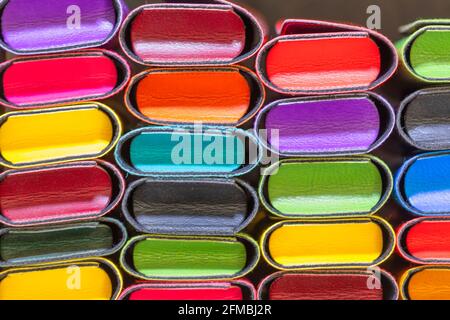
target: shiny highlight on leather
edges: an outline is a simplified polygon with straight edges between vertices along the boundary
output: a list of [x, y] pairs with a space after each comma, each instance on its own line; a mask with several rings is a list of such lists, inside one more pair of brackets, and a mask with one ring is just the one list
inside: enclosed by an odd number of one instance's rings
[[[395, 121], [395, 115], [392, 107], [385, 99], [378, 95], [371, 93], [360, 93], [336, 96], [324, 96], [286, 99], [274, 101], [262, 109], [256, 119], [254, 128], [258, 133], [262, 129], [267, 130], [267, 138], [261, 134], [258, 137], [261, 144], [272, 151], [283, 156], [331, 156], [361, 154], [371, 152], [382, 144], [390, 135], [393, 129]], [[273, 137], [272, 130], [277, 130], [277, 136]]]
[[126, 241], [127, 237], [127, 233], [125, 228], [118, 220], [107, 218], [72, 224], [55, 225], [43, 227], [25, 228], [5, 228], [0, 231], [0, 267], [29, 265], [75, 259], [110, 255], [120, 250]]
[[401, 295], [404, 300], [450, 300], [450, 266], [425, 266], [417, 267], [407, 270], [402, 276], [400, 280], [400, 289]]
[[100, 258], [85, 260], [76, 260], [69, 262], [43, 265], [20, 268], [8, 269], [0, 273], [0, 300], [113, 300], [117, 298], [122, 288], [122, 279], [119, 270], [110, 261]]
[[271, 214], [285, 218], [329, 218], [353, 216], [363, 216], [375, 213], [385, 204], [392, 191], [393, 180], [391, 172], [384, 162], [372, 156], [353, 156], [355, 157], [321, 159], [317, 158], [289, 159], [282, 160], [265, 169], [259, 184], [259, 194], [261, 202]]
[[291, 91], [325, 91], [346, 90], [355, 88], [368, 88], [379, 77], [381, 61], [379, 49], [375, 42], [366, 35], [350, 35], [346, 38], [342, 35], [334, 38], [330, 34], [329, 38], [315, 38], [311, 39], [299, 38], [281, 39], [274, 43], [267, 53], [265, 70], [269, 81], [278, 88]]
[[243, 181], [235, 179], [192, 179], [141, 179], [132, 183], [128, 187], [122, 203], [122, 211], [127, 221], [137, 230], [144, 233], [161, 234], [225, 235], [233, 235], [243, 229], [251, 222], [258, 212], [259, 204], [256, 192], [250, 185]]
[[87, 103], [55, 108], [7, 113], [0, 117], [0, 164], [12, 168], [20, 168], [78, 160], [95, 159], [103, 156], [109, 152], [117, 142], [121, 134], [121, 123], [116, 114], [108, 107], [99, 103], [90, 102]]
[[228, 66], [230, 67], [152, 69], [142, 72], [134, 77], [127, 89], [125, 97], [125, 102], [128, 109], [135, 117], [148, 123], [160, 125], [185, 124], [200, 122], [204, 124], [227, 125], [238, 126], [250, 120], [257, 112], [264, 102], [265, 98], [265, 90], [255, 74], [249, 69], [239, 66]]
[[436, 84], [441, 84], [450, 83], [450, 73], [448, 53], [448, 48], [450, 48], [450, 19], [421, 19], [400, 28], [401, 32], [404, 34], [404, 38], [397, 43], [397, 47], [402, 64], [402, 70], [404, 75], [411, 80], [421, 83]]
[[123, 195], [125, 187], [124, 179], [118, 169], [111, 164], [104, 161], [93, 161], [77, 162], [65, 165], [59, 165], [20, 170], [9, 170], [0, 174], [0, 219], [2, 223], [13, 227], [38, 225], [43, 224], [75, 221], [97, 218], [109, 212], [117, 206]]
[[392, 275], [381, 269], [379, 271], [379, 276], [374, 276], [373, 272], [363, 269], [355, 269], [351, 270], [320, 270], [316, 271], [278, 272], [272, 274], [263, 279], [258, 286], [258, 299], [261, 300], [398, 300], [399, 290], [395, 280]]
[[407, 210], [415, 214], [425, 216], [438, 216], [436, 215], [446, 216], [450, 214], [450, 205], [449, 201], [450, 195], [450, 154], [447, 150], [442, 152], [433, 152], [421, 154], [406, 161], [398, 171], [396, 176], [395, 189], [395, 196], [399, 203]]
[[105, 99], [112, 96], [122, 90], [129, 81], [131, 71], [126, 61], [116, 53], [104, 50], [87, 50], [82, 52], [17, 58], [7, 61], [0, 66], [0, 71], [3, 75], [2, 82], [3, 93], [0, 103], [7, 107], [15, 109], [24, 109], [55, 106], [65, 103]]
[[366, 91], [374, 89], [389, 79], [394, 73], [398, 64], [398, 57], [394, 45], [384, 36], [372, 30], [362, 27], [352, 25], [312, 20], [288, 19], [281, 23], [278, 31], [279, 36], [265, 44], [259, 52], [256, 61], [256, 70], [264, 84], [274, 91], [284, 94], [297, 95], [320, 94], [331, 94]]
[[120, 261], [125, 271], [138, 278], [148, 280], [169, 280], [176, 281], [199, 280], [227, 280], [239, 278], [253, 270], [259, 259], [259, 251], [257, 243], [250, 237], [242, 234], [238, 234], [232, 237], [177, 236], [143, 235], [130, 239], [121, 252]]
[[[247, 173], [257, 166], [261, 159], [262, 153], [256, 139], [251, 133], [235, 128], [198, 126], [194, 127], [190, 126], [175, 127], [146, 127], [133, 130], [124, 135], [119, 141], [115, 151], [115, 158], [120, 167], [126, 172], [137, 176], [158, 177], [192, 177], [217, 177], [228, 178], [238, 176]], [[247, 150], [253, 151], [247, 154]]]
[[131, 12], [125, 20], [120, 32], [119, 40], [123, 50], [129, 58], [138, 63], [150, 66], [187, 66], [200, 65], [204, 66], [236, 64], [247, 59], [256, 54], [265, 40], [265, 32], [260, 21], [253, 16], [249, 11], [231, 2], [224, 0], [206, 0], [201, 2], [177, 1], [173, 3], [156, 3], [143, 5]]
[[[121, 24], [127, 8], [122, 0], [98, 0], [94, 1], [84, 0], [60, 0], [56, 1], [50, 0], [4, 0], [1, 5], [1, 36], [0, 45], [6, 50], [14, 54], [22, 55], [27, 54], [38, 54], [54, 52], [60, 52], [102, 46], [110, 42], [117, 32]], [[77, 13], [81, 15], [81, 23], [77, 24]]]
[[409, 144], [419, 149], [429, 151], [450, 149], [450, 106], [448, 102], [450, 98], [450, 88], [446, 87], [440, 88], [433, 88], [421, 90], [415, 92], [403, 100], [398, 111], [397, 120], [397, 128], [401, 137]]
[[261, 247], [263, 256], [268, 263], [279, 270], [294, 270], [324, 268], [346, 268], [373, 267], [383, 262], [393, 253], [395, 246], [395, 234], [391, 226], [384, 220], [378, 217], [367, 217], [365, 218], [354, 218], [331, 220], [298, 220], [278, 222], [266, 230], [261, 239]]
[[125, 289], [120, 295], [119, 300], [203, 300], [219, 300], [223, 301], [234, 300], [254, 300], [256, 295], [254, 286], [248, 280], [233, 280], [228, 282], [200, 282], [178, 283], [155, 283], [151, 282], [134, 285]]
[[443, 264], [450, 263], [450, 218], [442, 217], [426, 217], [410, 220], [402, 225], [397, 234], [397, 247], [401, 255], [406, 259], [414, 263], [421, 264]]

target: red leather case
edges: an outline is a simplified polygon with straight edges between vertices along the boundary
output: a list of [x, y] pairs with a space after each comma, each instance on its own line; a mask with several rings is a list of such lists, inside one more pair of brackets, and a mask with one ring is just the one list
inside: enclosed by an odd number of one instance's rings
[[293, 95], [322, 94], [333, 94], [371, 90], [382, 84], [394, 74], [398, 64], [398, 57], [394, 46], [386, 37], [372, 30], [357, 26], [312, 20], [285, 20], [278, 26], [279, 36], [265, 44], [258, 54], [256, 61], [256, 70], [264, 84], [276, 92]]
[[417, 264], [450, 264], [450, 217], [423, 217], [411, 220], [401, 225], [397, 232], [397, 251], [404, 259]]
[[204, 0], [191, 2], [178, 0], [165, 3], [143, 5], [131, 12], [125, 20], [119, 35], [120, 44], [128, 57], [139, 64], [155, 66], [231, 65], [247, 59], [256, 54], [266, 39], [264, 24], [247, 10], [228, 1], [222, 0]]
[[240, 279], [227, 282], [209, 282], [165, 283], [143, 282], [138, 283], [127, 288], [122, 292], [118, 299], [121, 300], [228, 300], [256, 300], [256, 291], [252, 283], [245, 279]]
[[257, 296], [258, 300], [398, 300], [399, 290], [395, 280], [392, 275], [385, 271], [380, 269], [369, 271], [365, 269], [354, 269], [352, 270], [321, 270], [297, 272], [278, 272], [270, 275], [261, 281], [258, 287]]
[[0, 72], [2, 76], [2, 84], [0, 100], [0, 104], [13, 109], [25, 109], [54, 106], [76, 102], [106, 99], [116, 94], [124, 88], [129, 81], [131, 73], [128, 63], [119, 55], [113, 52], [105, 50], [87, 50], [82, 52], [36, 56], [17, 58], [7, 61], [0, 65]]
[[39, 225], [53, 223], [57, 223], [98, 218], [113, 210], [119, 203], [124, 193], [125, 183], [123, 176], [115, 166], [102, 160], [89, 161], [19, 170], [9, 170], [0, 174], [0, 222], [13, 227]]

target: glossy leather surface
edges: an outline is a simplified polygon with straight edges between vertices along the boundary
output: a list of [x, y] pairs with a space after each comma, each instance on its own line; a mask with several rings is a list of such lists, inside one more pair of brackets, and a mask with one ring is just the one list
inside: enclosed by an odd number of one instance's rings
[[385, 250], [383, 246], [384, 238], [382, 226], [374, 220], [364, 218], [357, 219], [317, 221], [287, 222], [279, 224], [277, 228], [270, 231], [266, 243], [262, 243], [267, 247], [267, 253], [277, 266], [288, 269], [303, 268], [310, 266], [327, 266], [331, 267], [338, 266], [374, 265], [380, 258]]
[[[111, 277], [107, 272], [99, 263], [93, 262], [78, 262], [75, 264], [61, 264], [46, 266], [17, 269], [11, 269], [2, 274], [2, 278], [0, 282], [0, 300], [110, 300], [113, 294], [113, 285]], [[76, 266], [80, 281], [80, 289], [74, 290], [76, 283], [67, 276], [74, 275], [73, 269], [67, 269]]]
[[[282, 154], [287, 153], [312, 154], [350, 152], [356, 151], [363, 152], [369, 149], [379, 136], [380, 130], [380, 115], [375, 103], [366, 97], [334, 99], [330, 97], [329, 99], [308, 100], [295, 102], [289, 100], [285, 102], [282, 101], [268, 111], [265, 117], [265, 129], [269, 130], [268, 142], [272, 148]], [[274, 139], [271, 134], [271, 130], [278, 130], [278, 139]]]
[[[231, 173], [241, 167], [244, 163], [244, 145], [238, 136], [227, 136], [221, 133], [202, 134], [201, 132], [195, 133], [183, 130], [174, 130], [166, 132], [145, 131], [134, 137], [131, 141], [129, 149], [130, 161], [133, 167], [143, 172], [156, 172], [160, 174], [209, 173]], [[212, 153], [218, 144], [221, 144], [224, 148], [223, 152], [215, 155]], [[233, 141], [231, 147], [227, 140]]]
[[425, 154], [411, 163], [401, 179], [402, 183], [402, 193], [406, 202], [414, 209], [425, 214], [435, 214], [450, 213], [450, 154]]
[[408, 271], [408, 276], [403, 276], [401, 283], [404, 298], [411, 300], [450, 300], [450, 269], [445, 266], [440, 267], [436, 266], [431, 266], [429, 267], [420, 267]]
[[[227, 67], [216, 69], [205, 68], [193, 69], [156, 69], [148, 72], [134, 85], [135, 97], [130, 97], [130, 100], [135, 100], [135, 110], [141, 114], [140, 118], [152, 123], [160, 124], [175, 123], [189, 123], [200, 122], [212, 124], [221, 124], [230, 125], [237, 124], [250, 110], [253, 103], [252, 99], [253, 83], [246, 78], [254, 77], [253, 73], [249, 76], [250, 71], [234, 67]], [[262, 93], [255, 91], [256, 96]], [[134, 95], [132, 91], [128, 94]]]
[[428, 79], [446, 79], [450, 78], [450, 58], [447, 53], [450, 49], [450, 30], [426, 30], [413, 41], [409, 50], [409, 61], [412, 68], [418, 76]]
[[245, 45], [245, 25], [241, 18], [233, 10], [230, 6], [207, 7], [191, 5], [186, 7], [164, 8], [146, 8], [137, 14], [130, 25], [130, 36], [132, 49], [137, 56], [144, 61], [153, 62], [196, 63], [212, 61], [231, 61], [242, 53]]
[[214, 239], [194, 239], [190, 240], [186, 239], [163, 239], [148, 238], [138, 242], [134, 245], [132, 257], [134, 266], [138, 272], [150, 277], [169, 278], [187, 278], [218, 277], [223, 276], [228, 277], [233, 276], [245, 268], [247, 261], [247, 255], [246, 248], [243, 243], [237, 240], [231, 241], [225, 241], [220, 238]]
[[354, 161], [350, 160], [322, 161], [307, 161], [282, 163], [277, 173], [268, 177], [267, 186], [267, 199], [271, 206], [284, 215], [308, 217], [321, 216], [330, 216], [342, 214], [370, 212], [378, 205], [383, 193], [383, 180], [379, 168], [369, 159], [360, 159]]
[[2, 216], [11, 222], [17, 224], [43, 220], [79, 217], [99, 213], [107, 207], [111, 200], [113, 191], [112, 179], [107, 171], [94, 163], [84, 165], [63, 166], [45, 169], [37, 169], [25, 171], [13, 171], [2, 176], [0, 180], [0, 206]]
[[418, 148], [425, 150], [444, 150], [450, 148], [450, 91], [447, 87], [441, 89], [431, 89], [419, 91], [407, 98], [404, 102], [404, 106], [399, 116], [399, 128], [406, 136], [406, 141]]
[[69, 225], [28, 229], [11, 229], [6, 233], [0, 234], [0, 255], [2, 260], [8, 264], [26, 262], [26, 261], [33, 262], [33, 259], [40, 258], [52, 260], [59, 256], [63, 256], [67, 254], [76, 254], [85, 255], [90, 253], [94, 256], [97, 256], [99, 252], [103, 252], [112, 248], [114, 243], [112, 228], [107, 224], [96, 222], [88, 222]]
[[268, 79], [277, 87], [288, 90], [314, 91], [330, 91], [357, 87], [362, 88], [368, 87], [376, 80], [380, 73], [380, 53], [377, 44], [368, 37], [357, 38], [352, 36], [344, 37], [336, 34], [336, 38], [308, 39], [290, 40], [286, 41], [280, 40], [267, 52], [266, 69]]
[[87, 104], [33, 111], [13, 112], [3, 115], [0, 119], [0, 154], [5, 165], [12, 167], [25, 167], [33, 165], [59, 162], [67, 160], [79, 160], [99, 157], [113, 147], [121, 130], [118, 119], [110, 109], [97, 103], [85, 103]]
[[233, 180], [196, 180], [144, 180], [135, 187], [127, 200], [131, 218], [135, 220], [140, 230], [148, 233], [167, 234], [210, 234], [232, 234], [244, 227], [244, 223], [255, 206], [254, 200], [248, 195], [246, 190], [240, 184]]
[[299, 19], [286, 19], [277, 25], [278, 36], [264, 45], [259, 52], [256, 61], [256, 70], [262, 81], [266, 86], [279, 93], [292, 95], [335, 94], [349, 92], [357, 92], [374, 89], [383, 83], [393, 75], [398, 65], [398, 56], [394, 46], [388, 39], [379, 33], [372, 30], [354, 25], [315, 20]]
[[31, 58], [22, 58], [10, 60], [5, 63], [2, 83], [5, 105], [15, 108], [21, 108], [41, 106], [50, 106], [64, 103], [90, 100], [94, 99], [98, 100], [108, 97], [122, 89], [129, 78], [129, 71], [125, 61], [112, 52], [101, 50], [93, 50], [82, 53], [49, 55]]
[[329, 273], [325, 272], [321, 273], [317, 273], [291, 274], [285, 274], [273, 280], [270, 284], [268, 290], [268, 298], [272, 300], [383, 300], [383, 288], [369, 288], [368, 284], [371, 283], [370, 275], [366, 273], [347, 273], [343, 272]]
[[[99, 0], [95, 1], [83, 0], [60, 0], [56, 1], [46, 0], [33, 1], [27, 0], [9, 0], [2, 11], [1, 22], [2, 38], [9, 49], [23, 53], [32, 53], [53, 52], [80, 46], [85, 47], [90, 45], [101, 44], [106, 40], [111, 37], [117, 24], [117, 14], [113, 0]], [[68, 20], [74, 13], [67, 13], [69, 7], [76, 5], [80, 8], [81, 15], [80, 28], [68, 27]]]
[[450, 220], [445, 218], [420, 218], [410, 222], [403, 232], [402, 238], [399, 238], [399, 245], [404, 247], [405, 252], [415, 261], [422, 263], [441, 263], [450, 262]]

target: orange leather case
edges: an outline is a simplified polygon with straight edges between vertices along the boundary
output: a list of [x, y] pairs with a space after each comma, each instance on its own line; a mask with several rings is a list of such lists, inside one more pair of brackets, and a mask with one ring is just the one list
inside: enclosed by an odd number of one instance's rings
[[248, 69], [240, 66], [230, 66], [228, 67], [198, 68], [180, 68], [174, 69], [164, 68], [147, 70], [135, 76], [126, 90], [125, 103], [129, 111], [136, 117], [145, 122], [159, 125], [186, 124], [200, 122], [206, 124], [239, 126], [252, 118], [258, 111], [264, 102], [265, 98], [265, 89], [254, 73]]

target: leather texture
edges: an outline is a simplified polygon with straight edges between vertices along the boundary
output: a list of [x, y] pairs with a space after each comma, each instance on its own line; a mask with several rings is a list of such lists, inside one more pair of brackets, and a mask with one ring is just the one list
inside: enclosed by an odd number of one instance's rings
[[266, 261], [277, 269], [286, 270], [294, 270], [316, 268], [329, 268], [362, 267], [376, 266], [388, 258], [392, 253], [395, 247], [395, 234], [390, 225], [384, 220], [377, 217], [357, 218], [317, 220], [300, 220], [284, 221], [274, 224], [264, 232], [261, 242], [261, 248]]
[[87, 161], [63, 165], [44, 167], [34, 169], [5, 171], [0, 176], [0, 210], [2, 223], [15, 227], [60, 222], [66, 222], [75, 220], [96, 218], [109, 212], [116, 206], [122, 197], [124, 190], [124, 181], [118, 169], [109, 163], [101, 161], [96, 162]]
[[249, 58], [257, 52], [265, 40], [265, 31], [262, 23], [247, 10], [231, 2], [222, 0], [188, 1], [177, 1], [166, 3], [147, 4], [137, 8], [129, 14], [122, 27], [119, 38], [124, 52], [134, 61], [141, 64], [155, 66], [229, 65], [237, 63]]
[[[0, 300], [108, 300], [117, 298], [122, 288], [122, 279], [118, 270], [110, 261], [100, 258], [93, 259], [51, 264], [21, 268], [8, 269], [0, 273]], [[71, 281], [70, 275], [74, 275], [76, 271], [79, 276], [79, 282]]]
[[223, 301], [234, 300], [254, 300], [256, 296], [255, 289], [250, 281], [244, 279], [239, 280], [212, 282], [188, 282], [184, 283], [170, 282], [145, 282], [133, 285], [125, 289], [120, 295], [119, 300], [208, 300], [219, 300]]
[[450, 83], [450, 74], [449, 61], [447, 53], [450, 47], [450, 19], [423, 19], [414, 22], [401, 28], [405, 37], [397, 43], [397, 46], [402, 64], [402, 72], [405, 77], [416, 82], [423, 83]]
[[64, 162], [70, 160], [78, 160], [91, 159], [103, 156], [112, 149], [118, 140], [121, 133], [121, 127], [120, 120], [111, 109], [99, 103], [90, 102], [76, 105], [49, 109], [7, 113], [0, 117], [0, 164], [13, 168], [21, 168], [39, 165]]
[[120, 257], [121, 266], [130, 274], [141, 279], [147, 280], [182, 281], [193, 280], [198, 281], [227, 280], [236, 279], [242, 277], [254, 269], [259, 260], [260, 255], [257, 243], [247, 235], [237, 233], [234, 237], [216, 236], [212, 237], [206, 236], [172, 236], [152, 235], [148, 234], [134, 237], [129, 240], [122, 250]]
[[450, 300], [450, 268], [447, 266], [425, 266], [423, 267], [417, 267], [406, 271], [400, 281], [402, 297], [407, 300]]
[[428, 217], [411, 220], [402, 225], [398, 232], [397, 245], [400, 253], [405, 258], [410, 261], [421, 264], [444, 264], [450, 262], [450, 218], [440, 217], [434, 218]]
[[450, 214], [450, 154], [447, 152], [436, 152], [434, 153], [426, 153], [412, 158], [404, 163], [397, 173], [395, 188], [396, 193], [396, 197], [401, 205], [414, 214], [423, 215], [446, 215]]
[[0, 68], [3, 72], [2, 82], [4, 105], [8, 107], [19, 109], [54, 106], [64, 103], [105, 99], [115, 94], [124, 88], [130, 77], [130, 70], [126, 61], [113, 52], [104, 50], [92, 50], [81, 53], [59, 54], [13, 59], [5, 62]]
[[246, 266], [246, 249], [243, 243], [236, 241], [231, 242], [211, 239], [207, 240], [159, 239], [146, 239], [146, 240], [136, 243], [133, 249], [133, 264], [137, 271], [148, 276], [172, 278], [177, 277], [185, 277], [189, 278], [204, 277], [214, 277], [224, 275], [232, 275], [237, 274]]
[[237, 300], [242, 300], [242, 292], [240, 288], [235, 286], [228, 286], [230, 287], [218, 288], [211, 288], [193, 289], [189, 287], [182, 289], [183, 288], [177, 289], [140, 289], [131, 293], [128, 300], [197, 300], [220, 300], [224, 301]]
[[[254, 168], [260, 161], [261, 153], [256, 139], [251, 133], [238, 129], [222, 127], [208, 127], [204, 126], [200, 129], [191, 126], [181, 127], [156, 127], [152, 126], [133, 130], [122, 136], [115, 150], [115, 158], [120, 167], [127, 172], [134, 175], [154, 177], [171, 176], [184, 177], [188, 176], [203, 177], [218, 177], [229, 178], [245, 174]], [[246, 155], [246, 148], [253, 151]]]
[[278, 151], [292, 153], [327, 153], [346, 152], [355, 150], [362, 151], [369, 149], [378, 137], [380, 129], [380, 116], [374, 103], [367, 99], [345, 99], [341, 100], [331, 100], [303, 103], [281, 103], [266, 114], [265, 127], [269, 132], [279, 129], [279, 141], [277, 141], [269, 134], [268, 142]]
[[113, 232], [112, 226], [106, 223], [96, 222], [86, 222], [84, 223], [72, 224], [61, 226], [19, 229], [10, 229], [0, 234], [0, 256], [4, 263], [10, 265], [26, 263], [33, 263], [44, 260], [48, 261], [63, 260], [67, 255], [98, 256], [105, 252], [109, 252], [114, 245]]
[[366, 28], [342, 24], [310, 20], [286, 20], [280, 27], [279, 36], [265, 44], [257, 56], [256, 69], [263, 82], [271, 89], [280, 93], [294, 95], [307, 94], [356, 92], [375, 88], [393, 75], [398, 63], [398, 59], [393, 44], [386, 38], [380, 34]]
[[211, 9], [198, 6], [196, 7], [178, 8], [169, 10], [162, 8], [144, 9], [136, 16], [130, 26], [130, 37], [132, 48], [136, 55], [145, 61], [163, 62], [172, 61], [176, 63], [195, 63], [213, 60], [231, 61], [242, 53], [245, 45], [245, 26], [243, 20], [235, 13], [231, 7], [221, 7]]
[[253, 117], [265, 101], [265, 89], [252, 71], [240, 66], [225, 67], [203, 68], [151, 69], [135, 76], [130, 84], [126, 93], [126, 104], [131, 113], [139, 119], [152, 124], [178, 124], [200, 122], [204, 124], [227, 125], [240, 125]]
[[450, 88], [439, 88], [435, 89], [427, 89], [418, 91], [407, 97], [402, 103], [398, 113], [397, 127], [402, 137], [411, 145], [419, 149], [432, 151], [435, 150], [445, 150], [450, 148], [450, 108], [448, 101], [450, 98]]
[[390, 195], [392, 188], [392, 177], [386, 165], [377, 158], [361, 156], [352, 158], [308, 159], [294, 159], [284, 160], [269, 167], [260, 182], [259, 192], [263, 204], [271, 213], [284, 217], [312, 218], [317, 217], [340, 217], [371, 214], [377, 211]]
[[[1, 25], [2, 45], [4, 49], [16, 54], [36, 54], [65, 51], [100, 46], [106, 44], [113, 38], [122, 22], [123, 16], [127, 9], [122, 0], [99, 0], [95, 1], [83, 0], [61, 0], [57, 1], [47, 0], [7, 0], [4, 5], [1, 16]], [[68, 27], [68, 20], [77, 12], [73, 6], [78, 6], [82, 17], [79, 27], [75, 25]], [[68, 11], [69, 7], [75, 11]]]
[[261, 144], [272, 151], [283, 156], [328, 156], [360, 154], [369, 152], [377, 148], [390, 136], [395, 124], [395, 115], [392, 107], [383, 97], [370, 93], [361, 93], [341, 96], [325, 96], [284, 99], [275, 101], [263, 108], [256, 118], [254, 127], [257, 132], [262, 129], [267, 130], [267, 137], [261, 134], [258, 137]]
[[341, 272], [324, 272], [320, 273], [304, 273], [284, 274], [272, 281], [267, 290], [269, 300], [383, 300], [383, 287], [369, 288], [368, 284], [371, 283], [371, 274], [362, 272], [358, 273], [352, 272], [347, 273]]
[[256, 192], [247, 184], [239, 180], [216, 179], [162, 180], [141, 179], [129, 186], [122, 204], [122, 210], [126, 218], [138, 231], [156, 234], [190, 234], [219, 235], [232, 235], [241, 230], [254, 218], [258, 209], [258, 203]]
[[367, 88], [379, 77], [381, 61], [379, 49], [375, 42], [367, 36], [361, 37], [356, 37], [352, 35], [334, 38], [318, 38], [309, 40], [301, 39], [297, 41], [280, 41], [274, 44], [267, 53], [266, 62], [266, 71], [269, 81], [279, 88], [294, 91], [328, 91], [343, 90], [356, 87]]

